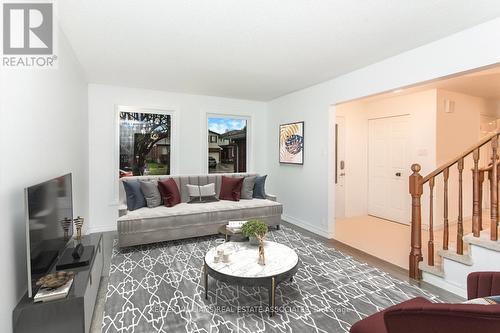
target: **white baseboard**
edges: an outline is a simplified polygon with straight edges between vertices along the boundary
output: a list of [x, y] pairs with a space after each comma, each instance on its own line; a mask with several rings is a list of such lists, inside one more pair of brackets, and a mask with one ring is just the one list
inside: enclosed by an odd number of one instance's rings
[[282, 220], [307, 230], [320, 236], [325, 237], [329, 239], [333, 238], [333, 234], [332, 234], [327, 230], [325, 230], [314, 225], [296, 218], [282, 214]]
[[448, 291], [464, 298], [467, 298], [467, 290], [466, 290], [461, 287], [454, 284], [450, 283], [443, 278], [434, 275], [426, 272], [422, 272], [423, 276], [423, 281], [424, 281], [435, 286]]
[[117, 229], [116, 225], [109, 225], [107, 226], [90, 226], [87, 230], [88, 233], [107, 232], [112, 231], [116, 231]]

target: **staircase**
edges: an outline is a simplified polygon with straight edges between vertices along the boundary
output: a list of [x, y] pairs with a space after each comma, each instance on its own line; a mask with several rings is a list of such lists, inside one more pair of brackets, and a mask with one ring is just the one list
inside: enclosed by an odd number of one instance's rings
[[[500, 242], [498, 238], [499, 212], [499, 198], [500, 162], [498, 158], [498, 140], [500, 131], [484, 138], [461, 154], [425, 176], [420, 175], [421, 167], [417, 163], [411, 166], [412, 174], [409, 178], [409, 189], [412, 199], [411, 236], [411, 251], [409, 257], [409, 274], [412, 279], [423, 280], [453, 292], [462, 296], [466, 296], [466, 279], [469, 272], [487, 270], [500, 271]], [[471, 169], [465, 175], [472, 177], [470, 196], [464, 198], [464, 168], [466, 164], [471, 164]], [[442, 200], [439, 207], [442, 228], [435, 230], [437, 196]], [[423, 226], [422, 201], [423, 195], [428, 202], [426, 209], [428, 215]], [[464, 219], [464, 200], [470, 200], [466, 204], [471, 207], [468, 213], [471, 218]], [[489, 158], [486, 167], [479, 167], [481, 156], [496, 156]], [[456, 173], [456, 182], [450, 185], [450, 172]], [[443, 191], [435, 194], [435, 188], [439, 181]], [[488, 208], [483, 210], [486, 196], [489, 196]], [[456, 204], [456, 211], [450, 212], [450, 203]], [[422, 239], [426, 240], [426, 246], [422, 247]], [[452, 185], [456, 193], [449, 190]], [[439, 232], [439, 238], [434, 237]]]

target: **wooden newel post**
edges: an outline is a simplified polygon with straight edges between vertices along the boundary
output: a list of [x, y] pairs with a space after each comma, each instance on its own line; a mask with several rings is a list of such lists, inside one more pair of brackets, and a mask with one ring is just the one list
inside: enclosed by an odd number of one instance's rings
[[409, 176], [409, 189], [412, 199], [411, 233], [411, 251], [409, 257], [409, 272], [410, 278], [421, 280], [421, 272], [418, 266], [420, 261], [422, 260], [422, 253], [421, 249], [422, 245], [421, 230], [421, 197], [423, 193], [423, 186], [422, 181], [423, 177], [419, 173], [422, 167], [418, 164], [413, 164], [411, 167], [413, 174]]

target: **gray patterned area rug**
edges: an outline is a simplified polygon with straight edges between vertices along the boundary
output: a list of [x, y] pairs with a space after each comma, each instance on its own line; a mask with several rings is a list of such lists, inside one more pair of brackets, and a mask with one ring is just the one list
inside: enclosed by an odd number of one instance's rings
[[102, 332], [169, 332], [221, 333], [226, 332], [348, 332], [352, 324], [360, 319], [394, 304], [420, 295], [431, 300], [437, 300], [436, 296], [406, 282], [393, 278], [387, 273], [352, 258], [290, 228], [283, 227], [279, 230], [268, 233], [268, 239], [289, 246], [297, 252], [300, 262], [300, 267], [292, 282], [282, 282], [276, 290], [276, 301], [279, 311], [273, 318], [264, 310], [268, 303], [268, 294], [266, 289], [230, 285], [210, 278], [209, 299], [205, 301], [202, 274], [203, 258], [208, 249], [216, 245], [217, 236], [158, 243], [120, 251], [115, 244], [113, 251], [102, 326]]

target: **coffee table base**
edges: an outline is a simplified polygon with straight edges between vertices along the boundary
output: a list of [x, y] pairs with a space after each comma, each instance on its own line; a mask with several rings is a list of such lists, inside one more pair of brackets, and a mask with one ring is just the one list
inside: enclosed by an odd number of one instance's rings
[[298, 267], [298, 263], [289, 271], [274, 276], [253, 278], [237, 277], [223, 274], [212, 269], [205, 262], [203, 268], [205, 295], [205, 299], [208, 299], [208, 277], [209, 275], [218, 280], [223, 282], [245, 286], [256, 287], [264, 287], [268, 289], [269, 299], [269, 314], [272, 318], [276, 312], [275, 295], [276, 289], [279, 283], [286, 280], [292, 281], [294, 275], [297, 271]]

